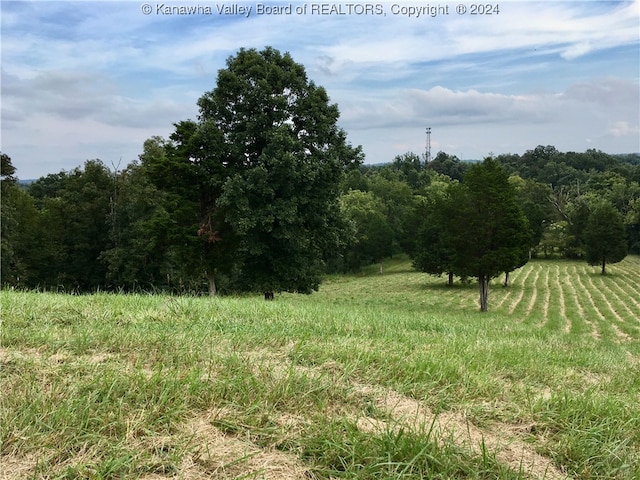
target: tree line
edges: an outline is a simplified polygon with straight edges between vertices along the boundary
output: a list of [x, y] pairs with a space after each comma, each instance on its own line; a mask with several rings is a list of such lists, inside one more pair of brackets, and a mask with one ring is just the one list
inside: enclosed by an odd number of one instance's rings
[[145, 141], [139, 159], [121, 169], [109, 169], [101, 160], [91, 160], [71, 171], [47, 175], [24, 187], [19, 184], [9, 156], [2, 153], [2, 286], [85, 292], [98, 290], [208, 293], [263, 292], [266, 299], [281, 291], [308, 293], [316, 289], [325, 273], [355, 271], [374, 262], [384, 269], [384, 259], [404, 252], [410, 256], [416, 269], [449, 278], [478, 278], [481, 308], [486, 311], [488, 282], [495, 276], [513, 271], [534, 256], [580, 258], [605, 270], [608, 263], [619, 261], [629, 252], [640, 253], [640, 155], [615, 156], [594, 150], [562, 153], [550, 146], [539, 146], [522, 154], [489, 155], [483, 162], [469, 163], [440, 151], [429, 163], [424, 156], [409, 152], [384, 165], [366, 166], [360, 147], [352, 147], [338, 124], [339, 112], [324, 90], [308, 79], [303, 66], [269, 46], [262, 51], [241, 49], [218, 74], [215, 88], [198, 99], [199, 118], [177, 122], [170, 138], [152, 137]]

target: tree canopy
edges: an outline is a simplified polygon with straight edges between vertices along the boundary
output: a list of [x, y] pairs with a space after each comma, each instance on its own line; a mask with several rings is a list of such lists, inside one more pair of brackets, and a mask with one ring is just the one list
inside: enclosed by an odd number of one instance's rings
[[445, 198], [436, 203], [436, 208], [427, 213], [425, 225], [421, 231], [422, 235], [421, 249], [416, 252], [416, 265], [429, 273], [449, 272], [462, 277], [474, 277], [478, 279], [480, 295], [480, 309], [487, 312], [489, 282], [493, 277], [521, 266], [526, 262], [532, 234], [527, 220], [516, 201], [515, 192], [506, 174], [494, 158], [487, 158], [484, 162], [474, 165], [467, 170], [461, 183], [451, 183]]
[[587, 261], [590, 265], [600, 265], [602, 274], [606, 274], [606, 263], [618, 263], [625, 258], [627, 254], [627, 243], [625, 237], [625, 229], [622, 216], [609, 201], [604, 200], [597, 203], [589, 214], [584, 233], [586, 257]]
[[[178, 214], [181, 219], [189, 218], [181, 235], [200, 249], [200, 264], [205, 265], [212, 294], [214, 272], [236, 276], [238, 288], [268, 292], [279, 291], [311, 292], [319, 286], [325, 257], [342, 243], [342, 220], [338, 200], [345, 172], [361, 163], [361, 151], [348, 145], [344, 131], [336, 125], [340, 114], [336, 105], [330, 103], [326, 91], [308, 79], [304, 67], [273, 48], [268, 47], [261, 51], [241, 49], [218, 74], [216, 87], [198, 100], [200, 112], [197, 122], [186, 121], [176, 124], [176, 130], [160, 153], [142, 159], [157, 187], [180, 197], [183, 201], [194, 205], [194, 212]], [[194, 252], [187, 252], [184, 257], [194, 258]]]

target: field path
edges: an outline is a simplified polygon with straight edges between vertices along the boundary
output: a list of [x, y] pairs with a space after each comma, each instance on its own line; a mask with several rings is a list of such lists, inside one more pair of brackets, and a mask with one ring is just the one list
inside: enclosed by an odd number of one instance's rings
[[[505, 288], [506, 291], [502, 297], [499, 301], [495, 303], [495, 307], [496, 309], [500, 309], [505, 302], [511, 297], [513, 290], [512, 288]], [[510, 282], [513, 284], [513, 281]]]
[[519, 304], [522, 300], [524, 296], [525, 290], [524, 286], [525, 286], [528, 278], [533, 270], [533, 268], [527, 269], [526, 273], [522, 279], [521, 283], [522, 285], [520, 292], [517, 298], [510, 304], [509, 309], [509, 314], [513, 314], [513, 313]]
[[590, 282], [590, 276], [589, 272], [586, 268], [582, 268], [580, 273], [576, 273], [576, 282], [584, 294], [594, 313], [600, 321], [601, 328], [605, 330], [609, 328], [613, 331], [614, 335], [619, 339], [625, 340], [630, 338], [619, 329], [615, 324], [607, 319], [595, 302], [591, 293], [593, 291], [597, 291], [597, 289], [588, 289], [582, 279], [584, 276]]
[[[621, 317], [616, 310], [612, 305], [606, 295], [603, 294], [601, 288], [596, 287], [590, 275], [586, 275], [590, 287], [591, 287], [590, 291], [596, 292], [613, 316], [617, 322], [622, 323], [626, 321]], [[609, 322], [609, 324], [614, 331], [618, 338], [624, 341], [631, 341], [632, 339], [629, 335], [624, 332], [613, 322]], [[603, 321], [607, 321], [604, 315], [600, 314]], [[593, 297], [590, 296], [592, 304], [593, 302]]]
[[[565, 296], [565, 292], [563, 291], [562, 282], [560, 281], [561, 273], [559, 265], [555, 265], [555, 285], [557, 288], [560, 310], [559, 314], [564, 323], [563, 328], [563, 333], [568, 334], [571, 329], [571, 321], [567, 317], [566, 313]], [[565, 271], [565, 278], [566, 276], [566, 269]]]
[[[494, 454], [497, 461], [516, 472], [521, 471], [532, 478], [558, 480], [567, 478], [553, 463], [551, 459], [537, 453], [529, 444], [522, 440], [518, 434], [522, 429], [514, 425], [502, 424], [486, 429], [479, 428], [470, 421], [463, 412], [449, 411], [435, 414], [424, 403], [383, 386], [366, 384], [351, 380], [346, 380], [358, 397], [364, 397], [367, 404], [374, 404], [378, 410], [385, 412], [384, 420], [374, 418], [354, 412], [351, 414], [357, 423], [358, 429], [364, 432], [379, 433], [402, 428], [421, 433], [432, 432], [440, 440], [452, 439], [459, 447], [467, 449], [475, 455], [483, 455], [483, 445], [486, 453]], [[333, 362], [311, 367], [296, 365], [292, 367], [306, 375], [324, 375], [335, 370]], [[268, 363], [275, 362], [269, 367], [271, 371], [283, 376], [289, 368], [281, 363], [283, 359], [272, 357]]]
[[[606, 292], [606, 296], [604, 293], [603, 294], [606, 300], [609, 296], [613, 298], [617, 304], [629, 314], [629, 318], [637, 318], [640, 314], [640, 309], [635, 312], [628, 306], [626, 301], [622, 299], [620, 297], [614, 290], [612, 286], [617, 285], [612, 282], [606, 282], [602, 279], [600, 279], [599, 284], [596, 288], [598, 288], [601, 292]], [[634, 303], [637, 307], [639, 305], [633, 297], [627, 297], [627, 299], [630, 303]], [[618, 315], [621, 322], [626, 322], [626, 320]]]
[[549, 309], [551, 294], [551, 286], [549, 282], [550, 270], [549, 268], [545, 268], [545, 274], [543, 282], [543, 287], [544, 295], [542, 309], [542, 319], [536, 325], [539, 329], [545, 326], [549, 320]]
[[530, 300], [525, 313], [524, 317], [527, 318], [530, 316], [533, 309], [537, 300], [538, 292], [537, 284], [541, 269], [538, 267], [532, 282], [533, 289]]
[[[598, 340], [601, 336], [595, 324], [586, 317], [585, 312], [572, 281], [569, 279], [579, 279], [579, 274], [574, 266], [572, 270], [567, 269], [567, 277], [569, 280], [566, 284], [570, 292], [571, 298], [576, 307], [578, 313], [578, 317], [583, 320], [585, 324], [589, 327], [592, 338]], [[584, 289], [584, 285], [580, 288]]]
[[[633, 283], [628, 279], [633, 278], [638, 276], [637, 272], [629, 268], [625, 267], [618, 267], [624, 274], [626, 278], [622, 282], [625, 286], [628, 291], [625, 293], [631, 297], [640, 298], [640, 284]], [[638, 306], [638, 301], [634, 303]]]
[[629, 318], [637, 329], [640, 325], [640, 303], [637, 299], [640, 295], [636, 295], [636, 291], [631, 288], [630, 284], [623, 279], [617, 277], [607, 284], [613, 293], [614, 288], [624, 299], [622, 302], [626, 308], [631, 314]]
[[[607, 285], [613, 293], [614, 288], [621, 296], [622, 294], [625, 298], [625, 301], [623, 302], [629, 311], [632, 312], [634, 317], [640, 319], [640, 303], [634, 296], [629, 294], [620, 284], [619, 279], [615, 279]], [[635, 306], [635, 313], [630, 308], [630, 304], [634, 304], [632, 305]]]

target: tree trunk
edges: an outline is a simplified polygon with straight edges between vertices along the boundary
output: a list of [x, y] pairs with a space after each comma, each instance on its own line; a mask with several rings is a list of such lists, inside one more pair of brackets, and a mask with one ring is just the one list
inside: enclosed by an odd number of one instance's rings
[[601, 274], [603, 275], [607, 274], [606, 273], [605, 267], [606, 261], [603, 257], [602, 263], [602, 267]]
[[446, 284], [450, 287], [453, 286], [454, 278], [454, 273], [450, 271], [449, 273], [448, 271], [448, 284]]
[[384, 261], [380, 260], [379, 265], [379, 273], [382, 274], [383, 274], [383, 262]]
[[215, 297], [217, 293], [216, 283], [215, 282], [215, 274], [212, 272], [207, 274], [208, 282], [208, 288], [209, 296], [211, 297]]
[[478, 279], [479, 284], [480, 296], [480, 304], [481, 312], [488, 312], [488, 301], [489, 281], [489, 277], [486, 275], [480, 275]]
[[511, 272], [505, 272], [505, 274], [504, 287], [509, 287], [509, 273]]

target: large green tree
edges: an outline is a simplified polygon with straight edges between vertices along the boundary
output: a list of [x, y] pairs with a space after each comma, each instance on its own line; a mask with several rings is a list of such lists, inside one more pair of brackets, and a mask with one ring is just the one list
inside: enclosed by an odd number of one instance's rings
[[[205, 248], [203, 260], [210, 275], [216, 266], [226, 271], [239, 272], [241, 288], [265, 292], [268, 299], [277, 291], [310, 292], [318, 287], [323, 270], [323, 260], [339, 246], [344, 228], [338, 201], [341, 183], [347, 170], [361, 163], [361, 150], [347, 144], [345, 132], [337, 126], [339, 112], [336, 105], [330, 103], [326, 91], [308, 79], [304, 68], [289, 56], [267, 46], [264, 50], [242, 49], [227, 61], [226, 68], [219, 71], [215, 88], [201, 97], [198, 102], [200, 113], [197, 121], [179, 123], [164, 156], [153, 168], [150, 162], [145, 162], [158, 185], [198, 205], [198, 215], [189, 214], [194, 231], [186, 234], [185, 239], [199, 237]], [[163, 178], [173, 184], [162, 186]]]
[[450, 191], [450, 201], [454, 207], [449, 210], [449, 240], [454, 252], [452, 263], [454, 272], [461, 276], [474, 277], [478, 279], [481, 311], [488, 311], [489, 282], [492, 278], [502, 273], [511, 271], [525, 263], [527, 258], [532, 236], [528, 221], [517, 203], [514, 189], [498, 162], [488, 157], [484, 162], [473, 166], [466, 172], [462, 184], [453, 185]]
[[11, 159], [7, 154], [0, 152], [0, 227], [0, 281], [2, 285], [8, 282], [15, 282], [19, 275], [19, 262], [16, 256], [15, 250], [16, 244], [16, 231], [19, 224], [17, 208], [17, 200], [18, 190], [15, 175], [16, 170], [12, 163]]
[[371, 183], [371, 191], [382, 207], [386, 222], [391, 230], [391, 237], [393, 244], [393, 249], [391, 253], [396, 253], [400, 250], [407, 252], [407, 244], [411, 242], [405, 230], [405, 226], [408, 222], [415, 205], [412, 190], [404, 181], [394, 179], [390, 180], [378, 175]]
[[515, 174], [509, 177], [510, 184], [515, 188], [517, 201], [528, 220], [532, 231], [532, 240], [531, 249], [535, 249], [542, 239], [546, 227], [550, 224], [554, 217], [554, 213], [553, 206], [550, 200], [551, 190], [550, 186], [536, 182], [530, 179], [525, 180]]
[[13, 255], [11, 237], [11, 233], [15, 219], [13, 202], [11, 200], [11, 192], [15, 185], [15, 168], [12, 164], [11, 159], [7, 154], [0, 152], [0, 225], [2, 228], [0, 230], [0, 272], [2, 284], [15, 275], [11, 272], [11, 262]]
[[587, 262], [591, 265], [600, 265], [602, 274], [606, 274], [606, 263], [618, 263], [625, 258], [627, 254], [627, 247], [626, 232], [623, 218], [619, 211], [608, 201], [602, 200], [594, 206], [588, 218], [584, 233], [585, 251]]
[[455, 180], [462, 180], [463, 176], [468, 164], [463, 163], [455, 156], [449, 155], [442, 151], [440, 151], [433, 160], [426, 165], [426, 168], [441, 174], [446, 175]]
[[225, 218], [232, 226], [240, 241], [238, 255], [246, 288], [263, 291], [269, 296], [275, 291], [294, 291], [307, 293], [317, 288], [323, 271], [322, 260], [340, 244], [343, 227], [338, 201], [341, 181], [346, 170], [360, 163], [360, 151], [347, 144], [345, 132], [337, 126], [339, 112], [336, 105], [330, 103], [326, 91], [308, 79], [303, 66], [294, 62], [290, 55], [268, 47], [261, 51], [243, 49], [234, 57], [228, 59], [226, 69], [220, 71], [216, 88], [200, 98], [201, 122], [214, 122], [224, 136], [228, 160], [235, 171], [223, 187], [223, 194], [217, 204], [225, 213]]
[[640, 197], [629, 202], [628, 209], [625, 218], [625, 224], [627, 228], [629, 245], [629, 251], [636, 254], [640, 253]]

